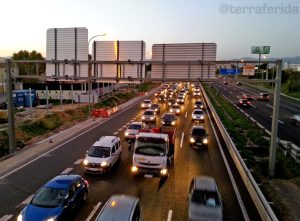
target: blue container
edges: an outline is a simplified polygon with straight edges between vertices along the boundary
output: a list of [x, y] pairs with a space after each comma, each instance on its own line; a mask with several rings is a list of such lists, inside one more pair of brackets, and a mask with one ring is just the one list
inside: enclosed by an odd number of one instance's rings
[[23, 92], [18, 91], [14, 91], [13, 93], [13, 97], [14, 107], [20, 107], [25, 105], [25, 93]]

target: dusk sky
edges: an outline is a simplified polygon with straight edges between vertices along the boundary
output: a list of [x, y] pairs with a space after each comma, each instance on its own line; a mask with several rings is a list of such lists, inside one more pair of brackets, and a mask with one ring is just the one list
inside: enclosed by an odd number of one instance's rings
[[283, 0], [279, 1], [275, 0], [238, 0], [209, 1], [199, 0], [89, 0], [11, 0], [7, 1], [1, 0], [1, 9], [0, 57], [10, 56], [20, 50], [36, 50], [46, 56], [46, 31], [50, 28], [81, 27], [86, 27], [89, 33], [89, 37], [106, 32], [108, 36], [95, 38], [95, 40], [145, 40], [147, 47], [147, 57], [150, 56], [152, 44], [163, 43], [215, 42], [217, 46], [217, 59], [227, 59], [251, 56], [250, 47], [256, 45], [271, 45], [271, 57], [285, 57], [300, 56], [300, 31], [299, 27], [300, 17], [300, 0], [289, 1]]

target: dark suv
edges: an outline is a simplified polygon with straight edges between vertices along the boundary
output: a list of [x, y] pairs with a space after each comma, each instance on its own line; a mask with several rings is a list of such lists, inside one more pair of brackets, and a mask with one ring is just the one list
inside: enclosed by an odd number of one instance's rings
[[175, 113], [166, 112], [162, 117], [161, 121], [162, 125], [169, 126], [175, 126], [176, 124], [176, 118]]
[[207, 147], [208, 143], [207, 134], [205, 128], [202, 126], [196, 126], [196, 125], [192, 127], [192, 130], [190, 136], [190, 146], [198, 148], [200, 146]]

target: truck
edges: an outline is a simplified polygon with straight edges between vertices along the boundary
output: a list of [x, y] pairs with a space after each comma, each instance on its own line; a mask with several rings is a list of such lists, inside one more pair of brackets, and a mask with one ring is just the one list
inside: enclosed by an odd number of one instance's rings
[[171, 164], [174, 158], [174, 151], [175, 137], [176, 129], [173, 127], [164, 127], [159, 128], [155, 128], [147, 131], [141, 131], [138, 135], [134, 146], [131, 171], [134, 175], [141, 174], [147, 174], [154, 175], [162, 177], [168, 177]]

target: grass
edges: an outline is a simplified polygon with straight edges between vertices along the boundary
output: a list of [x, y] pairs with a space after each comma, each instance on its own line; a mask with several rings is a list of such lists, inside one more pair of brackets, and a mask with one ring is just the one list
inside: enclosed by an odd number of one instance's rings
[[[258, 183], [262, 183], [262, 189], [268, 200], [274, 202], [273, 208], [275, 212], [280, 220], [291, 220], [291, 212], [288, 211], [289, 207], [287, 203], [282, 200], [280, 196], [276, 192], [276, 185], [270, 185], [271, 180], [268, 176], [269, 141], [265, 139], [267, 135], [241, 113], [232, 105], [220, 95], [219, 96], [216, 89], [204, 84], [205, 91], [206, 91], [209, 98], [217, 113], [237, 147], [243, 159], [246, 159], [247, 166], [253, 170], [252, 175]], [[276, 159], [275, 174], [274, 178], [288, 182], [291, 180], [300, 188], [300, 165], [296, 163], [292, 157], [284, 155], [282, 151], [277, 151]]]

